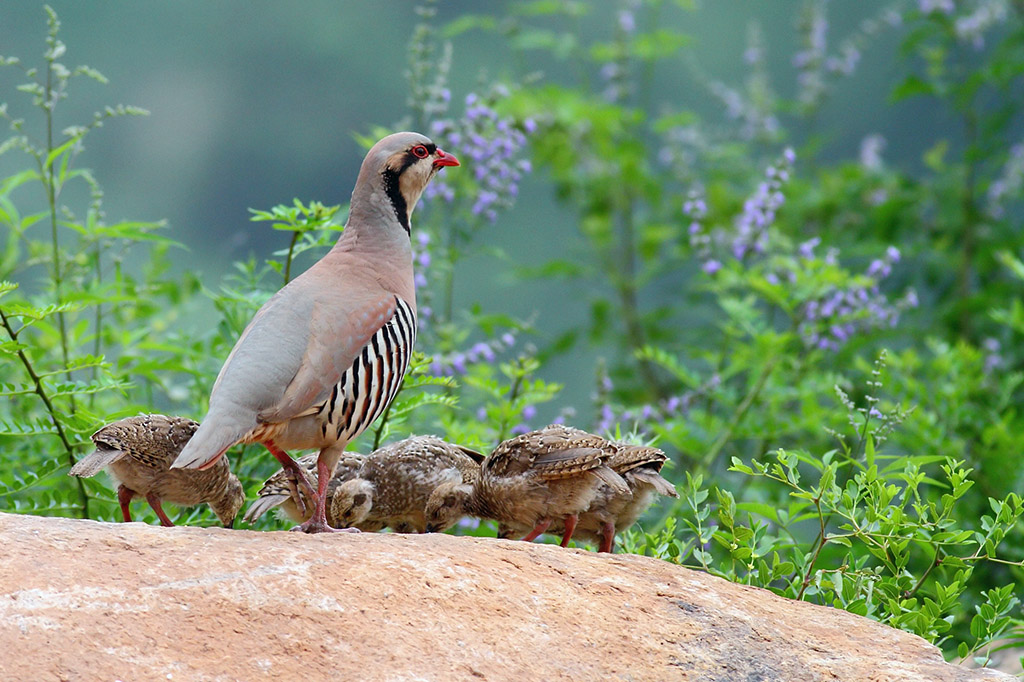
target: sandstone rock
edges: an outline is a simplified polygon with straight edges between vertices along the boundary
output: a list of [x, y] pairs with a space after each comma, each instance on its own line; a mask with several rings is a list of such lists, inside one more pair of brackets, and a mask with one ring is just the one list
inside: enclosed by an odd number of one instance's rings
[[936, 648], [913, 636], [842, 611], [782, 599], [760, 589], [741, 586], [650, 558], [595, 553], [520, 542], [435, 535], [351, 534], [321, 535], [121, 524], [0, 514], [4, 558], [0, 564], [0, 680], [637, 680], [858, 680], [1012, 680], [1008, 675], [947, 665]]

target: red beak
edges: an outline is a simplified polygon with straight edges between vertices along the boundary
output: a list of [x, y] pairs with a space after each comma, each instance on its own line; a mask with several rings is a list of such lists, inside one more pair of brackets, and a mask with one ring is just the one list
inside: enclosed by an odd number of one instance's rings
[[454, 155], [444, 152], [441, 148], [437, 148], [435, 154], [436, 157], [432, 164], [434, 168], [440, 168], [446, 166], [458, 166], [461, 164]]

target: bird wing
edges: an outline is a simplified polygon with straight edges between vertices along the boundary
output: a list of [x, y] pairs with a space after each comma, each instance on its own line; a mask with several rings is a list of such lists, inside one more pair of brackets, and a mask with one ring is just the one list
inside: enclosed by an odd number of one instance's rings
[[323, 404], [327, 400], [335, 386], [376, 332], [382, 328], [394, 315], [397, 307], [397, 298], [392, 294], [383, 292], [350, 308], [348, 315], [336, 315], [337, 307], [320, 304], [314, 305], [309, 322], [310, 332], [296, 372], [278, 402], [260, 411], [257, 416], [261, 422], [274, 423], [289, 420]]
[[531, 467], [542, 479], [551, 480], [575, 476], [585, 471], [593, 470], [602, 466], [602, 452], [599, 448], [583, 447], [571, 447], [542, 453], [535, 456]]
[[358, 287], [331, 286], [332, 282], [321, 277], [302, 279], [315, 271], [316, 265], [269, 300], [254, 317], [228, 356], [211, 392], [210, 409], [196, 433], [175, 461], [173, 467], [201, 468], [207, 466], [261, 424], [285, 422], [301, 415], [310, 414], [328, 399], [334, 387], [370, 339], [395, 313], [397, 297], [380, 287]]
[[660, 470], [667, 459], [666, 455], [660, 449], [648, 446], [625, 444], [616, 442], [611, 444], [611, 453], [607, 460], [607, 464], [620, 474], [641, 467], [648, 467], [656, 472]]

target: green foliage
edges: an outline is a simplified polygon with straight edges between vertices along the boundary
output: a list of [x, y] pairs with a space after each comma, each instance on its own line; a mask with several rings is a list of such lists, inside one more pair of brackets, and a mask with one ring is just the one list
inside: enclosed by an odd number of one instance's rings
[[[625, 3], [601, 39], [589, 40], [579, 22], [597, 20], [598, 4], [578, 2], [518, 2], [504, 15], [462, 16], [441, 27], [428, 3], [410, 40], [410, 113], [401, 126], [422, 129], [462, 159], [463, 168], [444, 170], [417, 208], [413, 232], [419, 305], [418, 349], [401, 391], [385, 416], [351, 446], [364, 451], [410, 433], [434, 433], [485, 452], [507, 436], [534, 427], [544, 406], [584, 427], [618, 436], [625, 429], [667, 451], [666, 477], [677, 483], [680, 500], [655, 506], [642, 526], [619, 534], [622, 550], [661, 558], [793, 598], [841, 608], [920, 635], [954, 656], [986, 664], [997, 649], [1024, 639], [1020, 595], [1024, 582], [1020, 452], [1024, 321], [1021, 217], [1024, 205], [1024, 140], [1020, 139], [1024, 20], [1018, 3], [998, 3], [1001, 21], [986, 23], [974, 3], [886, 7], [837, 43], [828, 33], [827, 3], [807, 0], [799, 16], [796, 82], [774, 85], [762, 57], [766, 39], [755, 25], [749, 29], [750, 74], [739, 84], [722, 83], [700, 69], [688, 55], [690, 2]], [[47, 9], [49, 31], [40, 68], [5, 56], [0, 69], [23, 77], [14, 101], [0, 105], [10, 129], [0, 154], [22, 154], [26, 165], [0, 180], [0, 355], [0, 447], [0, 509], [118, 520], [118, 505], [106, 479], [71, 480], [64, 475], [100, 424], [143, 410], [201, 416], [219, 366], [259, 305], [337, 240], [345, 208], [300, 201], [251, 211], [256, 228], [287, 232], [287, 245], [263, 260], [238, 261], [215, 287], [169, 269], [175, 248], [155, 222], [105, 220], [100, 182], [78, 164], [88, 133], [112, 118], [141, 111], [130, 107], [107, 107], [82, 124], [59, 119], [70, 81], [105, 81], [95, 69], [64, 67], [57, 16]], [[859, 162], [824, 153], [831, 131], [818, 129], [824, 102], [844, 88], [860, 53], [886, 32], [898, 32], [904, 44], [891, 100], [927, 98], [952, 116], [964, 135], [936, 129], [917, 169], [886, 164], [867, 138]], [[587, 321], [556, 336], [497, 310], [455, 306], [455, 291], [473, 291], [458, 266], [470, 254], [488, 254], [517, 278], [586, 291]], [[497, 219], [529, 224], [529, 206], [514, 206], [519, 176], [539, 171], [576, 221], [575, 240], [538, 263], [511, 265], [487, 238]], [[459, 39], [482, 31], [516, 69], [472, 92], [450, 93], [448, 79]], [[587, 346], [606, 355], [585, 382], [596, 382], [594, 405], [563, 405], [559, 385], [545, 379], [548, 362]], [[664, 73], [685, 70], [726, 113], [713, 120], [659, 88]], [[250, 499], [278, 465], [257, 445], [230, 454]], [[216, 524], [207, 508], [179, 512], [179, 523]], [[263, 518], [257, 528], [284, 528], [278, 519]], [[194, 332], [184, 323], [198, 316], [209, 322]], [[358, 136], [368, 147], [385, 127]], [[456, 532], [487, 534], [492, 529], [466, 526]], [[536, 69], [568, 70], [566, 79]]]

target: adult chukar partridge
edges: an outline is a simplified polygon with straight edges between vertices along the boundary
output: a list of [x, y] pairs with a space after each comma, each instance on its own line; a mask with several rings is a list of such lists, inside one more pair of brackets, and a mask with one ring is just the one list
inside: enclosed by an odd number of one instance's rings
[[[371, 147], [362, 164], [352, 196], [346, 227], [334, 247], [318, 262], [275, 294], [256, 314], [232, 349], [213, 386], [207, 417], [174, 464], [176, 468], [204, 468], [214, 465], [229, 447], [240, 442], [262, 442], [294, 479], [308, 488], [315, 502], [312, 516], [296, 528], [306, 532], [332, 531], [326, 520], [326, 492], [336, 464], [347, 444], [382, 414], [399, 389], [410, 358], [416, 331], [416, 307], [410, 236], [410, 216], [426, 185], [442, 167], [459, 165], [459, 161], [419, 133], [405, 132], [387, 136]], [[286, 450], [318, 448], [317, 491]]]
[[629, 495], [629, 489], [624, 480], [606, 464], [608, 454], [600, 447], [604, 439], [564, 425], [553, 424], [502, 442], [483, 462], [479, 481], [474, 485], [446, 484], [438, 489], [426, 511], [429, 531], [448, 525], [465, 514], [497, 520], [502, 527], [528, 533], [523, 540], [532, 541], [557, 520], [561, 520], [564, 530], [562, 546], [566, 546], [571, 538], [579, 514], [587, 510], [602, 485], [606, 484], [618, 493]]
[[68, 474], [74, 476], [91, 477], [104, 467], [119, 484], [117, 494], [124, 521], [132, 521], [129, 505], [134, 496], [144, 496], [164, 526], [174, 526], [162, 508], [162, 500], [182, 506], [191, 506], [207, 502], [225, 527], [231, 527], [238, 511], [244, 502], [244, 493], [239, 479], [231, 473], [226, 459], [221, 459], [212, 467], [202, 471], [170, 469], [172, 463], [196, 431], [198, 424], [190, 419], [150, 414], [126, 418], [104, 426], [91, 436], [98, 450], [74, 464]]

